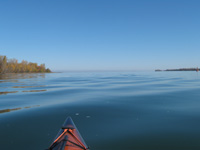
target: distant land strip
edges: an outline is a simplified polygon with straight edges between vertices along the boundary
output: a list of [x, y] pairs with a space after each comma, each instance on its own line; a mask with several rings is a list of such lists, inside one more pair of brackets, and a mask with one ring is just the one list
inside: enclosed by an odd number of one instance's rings
[[5, 56], [1, 56], [0, 54], [0, 74], [11, 73], [50, 73], [51, 71], [48, 67], [46, 70], [45, 64], [38, 65], [37, 63], [34, 63], [23, 60], [23, 61], [19, 63], [17, 59], [7, 59], [7, 57]]
[[169, 69], [163, 70], [157, 69], [154, 71], [197, 71], [198, 73], [199, 69], [198, 67], [196, 68], [187, 68], [173, 69]]

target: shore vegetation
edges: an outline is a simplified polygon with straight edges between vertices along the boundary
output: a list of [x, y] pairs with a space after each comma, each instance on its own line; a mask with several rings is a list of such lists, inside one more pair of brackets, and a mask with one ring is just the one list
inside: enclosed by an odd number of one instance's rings
[[7, 57], [5, 56], [1, 56], [0, 54], [0, 74], [9, 73], [50, 73], [51, 71], [48, 67], [46, 70], [45, 64], [41, 64], [39, 65], [36, 63], [34, 63], [23, 60], [20, 62], [19, 63], [17, 59], [7, 59]]
[[173, 69], [169, 69], [163, 70], [157, 69], [154, 71], [197, 71], [198, 72], [200, 68], [196, 67], [198, 68], [187, 68]]

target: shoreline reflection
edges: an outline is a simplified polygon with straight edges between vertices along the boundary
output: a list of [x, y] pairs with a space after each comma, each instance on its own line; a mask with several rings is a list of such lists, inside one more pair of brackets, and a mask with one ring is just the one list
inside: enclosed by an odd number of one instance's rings
[[39, 105], [35, 105], [33, 106], [19, 107], [18, 108], [6, 109], [0, 110], [0, 114], [5, 113], [7, 113], [19, 110], [23, 109], [27, 109], [41, 106]]
[[5, 95], [13, 93], [17, 93], [19, 91], [6, 91], [4, 92], [0, 92], [0, 95]]
[[[45, 88], [46, 86], [44, 82], [45, 77], [46, 77], [45, 73], [8, 73], [6, 74], [0, 74], [0, 87], [1, 85], [0, 92], [0, 96], [3, 95], [12, 94], [22, 92], [43, 92], [47, 91]], [[42, 88], [44, 89], [41, 89]]]

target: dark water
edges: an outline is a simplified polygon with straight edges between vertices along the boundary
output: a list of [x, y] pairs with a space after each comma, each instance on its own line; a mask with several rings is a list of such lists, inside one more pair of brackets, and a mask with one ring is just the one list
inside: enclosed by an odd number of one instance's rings
[[14, 149], [21, 150], [44, 150], [50, 145], [67, 116], [71, 116], [83, 137], [92, 150], [200, 150], [200, 75], [196, 72], [95, 72], [88, 72], [84, 73], [63, 73], [41, 74], [15, 74], [5, 75], [0, 77], [0, 150], [10, 150]]

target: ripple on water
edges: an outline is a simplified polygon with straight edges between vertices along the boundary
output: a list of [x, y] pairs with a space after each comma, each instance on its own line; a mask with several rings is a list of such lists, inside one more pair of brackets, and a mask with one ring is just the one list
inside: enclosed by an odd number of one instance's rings
[[[71, 116], [88, 145], [95, 150], [100, 150], [104, 149], [111, 150], [113, 149], [120, 150], [124, 149], [129, 150], [135, 149], [150, 150], [179, 150], [200, 149], [199, 141], [200, 137], [200, 111], [199, 107], [200, 103], [199, 99], [200, 95], [200, 77], [194, 72], [177, 73], [173, 72], [113, 72], [102, 73], [69, 73], [41, 74], [11, 75], [0, 78], [0, 82], [1, 86], [0, 91], [0, 128], [1, 134], [0, 141], [2, 149], [14, 149], [19, 146], [21, 150], [27, 150], [44, 149], [48, 147], [53, 139], [56, 135], [58, 130], [67, 116]], [[27, 140], [27, 132], [31, 136]]]

